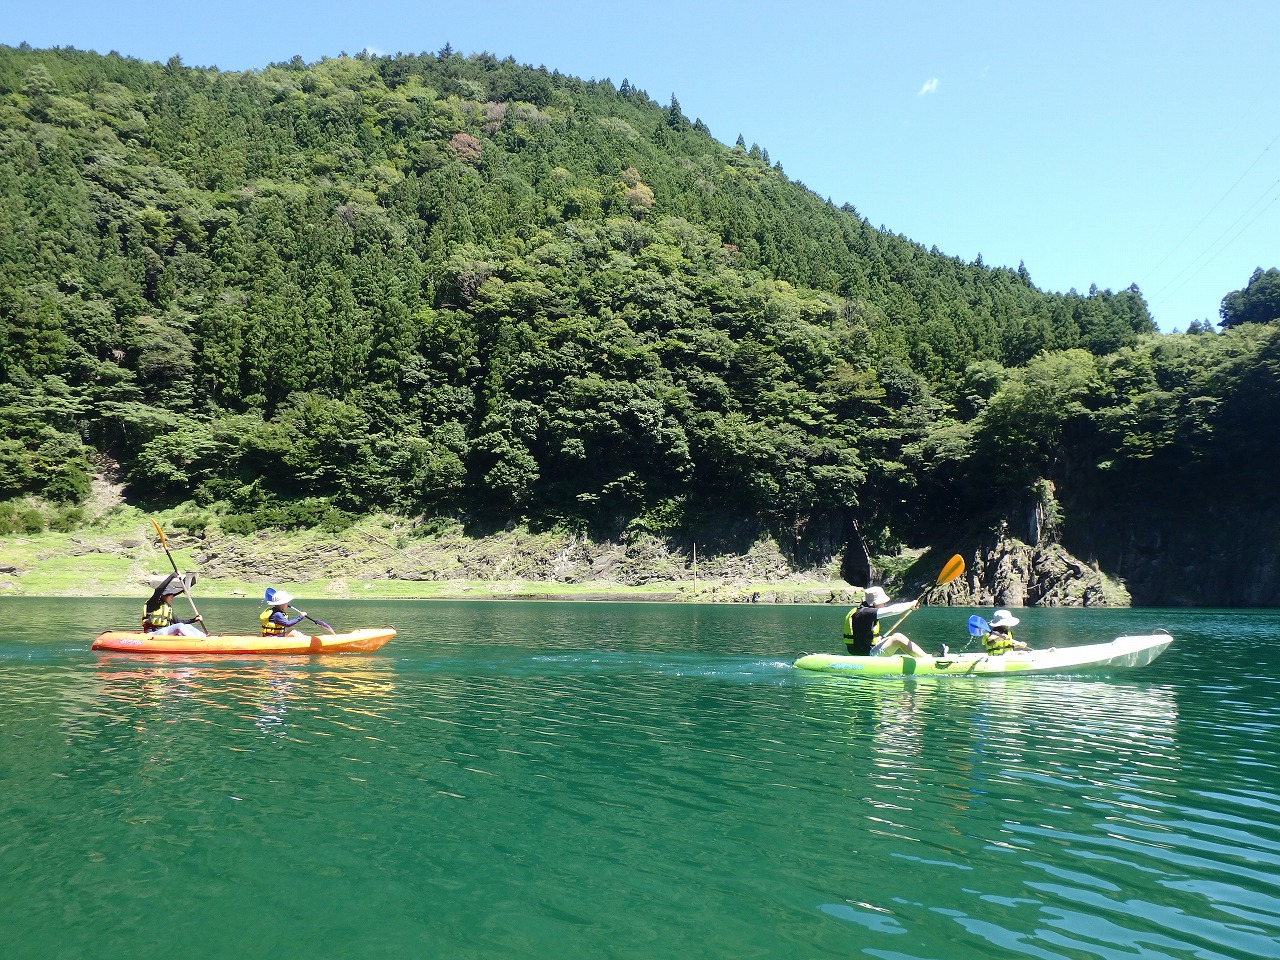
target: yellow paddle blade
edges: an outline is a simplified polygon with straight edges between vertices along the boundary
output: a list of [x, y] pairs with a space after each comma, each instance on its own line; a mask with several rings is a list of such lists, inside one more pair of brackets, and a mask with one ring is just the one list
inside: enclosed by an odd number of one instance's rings
[[939, 575], [936, 582], [939, 586], [950, 582], [957, 578], [963, 573], [965, 568], [963, 557], [957, 554], [952, 557], [947, 563]]
[[168, 551], [167, 542], [166, 538], [159, 524], [153, 519], [151, 522], [159, 537], [161, 543], [166, 552]]

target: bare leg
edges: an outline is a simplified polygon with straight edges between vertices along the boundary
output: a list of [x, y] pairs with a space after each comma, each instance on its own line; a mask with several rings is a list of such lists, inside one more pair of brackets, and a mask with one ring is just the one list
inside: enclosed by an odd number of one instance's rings
[[872, 655], [891, 655], [899, 651], [904, 652], [913, 657], [927, 657], [927, 653], [917, 644], [901, 633], [894, 633], [880, 640], [872, 649]]

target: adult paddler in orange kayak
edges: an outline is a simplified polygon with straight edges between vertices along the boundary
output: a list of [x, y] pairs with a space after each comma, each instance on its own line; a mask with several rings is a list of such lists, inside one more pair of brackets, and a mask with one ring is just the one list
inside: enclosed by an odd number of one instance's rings
[[[184, 620], [176, 619], [171, 605], [178, 595], [185, 593], [190, 597], [185, 576], [175, 572], [161, 580], [145, 603], [141, 629], [147, 634], [166, 636], [205, 637], [207, 632], [203, 629], [203, 619], [192, 603], [194, 616]], [[194, 574], [188, 574], [192, 583], [195, 578]]]

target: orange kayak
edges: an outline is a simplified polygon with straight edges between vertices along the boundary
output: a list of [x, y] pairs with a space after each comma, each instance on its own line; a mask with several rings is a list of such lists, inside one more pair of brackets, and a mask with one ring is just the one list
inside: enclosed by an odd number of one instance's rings
[[91, 646], [91, 650], [154, 654], [195, 654], [304, 655], [346, 652], [367, 652], [379, 649], [397, 633], [392, 627], [364, 629], [330, 635], [260, 636], [214, 635], [205, 637], [161, 636], [137, 632], [107, 631], [99, 635]]

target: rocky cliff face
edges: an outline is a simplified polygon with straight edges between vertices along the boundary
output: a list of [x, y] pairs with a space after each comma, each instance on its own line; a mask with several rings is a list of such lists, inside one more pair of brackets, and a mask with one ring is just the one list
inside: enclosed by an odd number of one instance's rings
[[1003, 532], [994, 536], [991, 542], [977, 548], [967, 557], [965, 575], [938, 589], [930, 602], [952, 605], [1003, 607], [1010, 608], [1027, 606], [1112, 607], [1131, 605], [1131, 598], [1124, 585], [1073, 556], [1059, 544], [1050, 542], [1030, 545]]
[[1118, 505], [1087, 511], [1072, 510], [1069, 537], [1063, 539], [1073, 551], [1123, 579], [1138, 606], [1280, 607], [1280, 505], [1273, 498], [1200, 501], [1125, 509]]
[[1009, 511], [1016, 521], [1002, 520], [979, 539], [979, 543], [965, 556], [966, 568], [963, 576], [935, 591], [930, 602], [954, 605], [1006, 607], [1040, 606], [1113, 607], [1132, 605], [1132, 596], [1122, 581], [1105, 573], [1097, 562], [1087, 562], [1078, 558], [1059, 542], [1062, 526], [1062, 512], [1051, 483], [1043, 482], [1036, 498], [1021, 509]]

